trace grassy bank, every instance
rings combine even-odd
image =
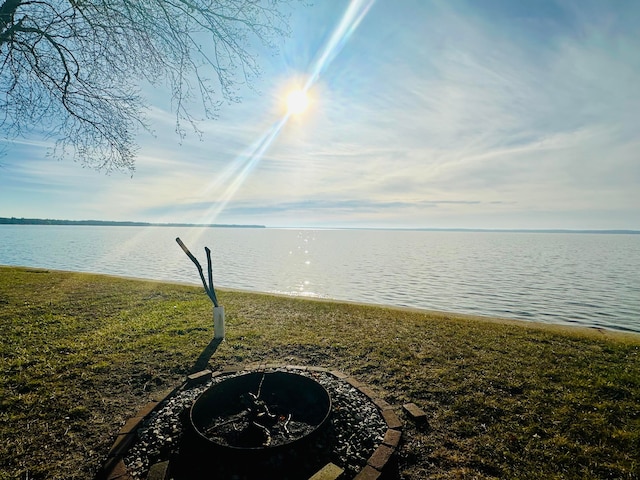
[[[640,478],[640,335],[615,335],[592,330],[545,327],[533,324],[491,321],[447,315],[298,299],[228,291],[218,295],[227,312],[227,337],[208,362],[210,368],[261,361],[325,366],[349,372],[381,392],[389,403],[415,402],[428,412],[429,427],[417,430],[409,423],[399,454],[398,476],[403,479],[444,478]],[[176,386],[194,366],[212,338],[211,304],[201,288],[89,275],[0,267],[0,478],[90,478],[104,458],[118,428],[156,393]]]

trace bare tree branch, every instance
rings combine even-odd
[[[197,121],[190,108],[195,100],[200,101],[206,118],[215,118],[222,102],[238,102],[239,86],[251,83],[260,72],[250,46],[256,41],[273,48],[274,38],[287,34],[287,18],[279,6],[291,0],[5,0],[0,5],[0,137],[11,140],[33,129],[42,130],[56,141],[54,156],[70,156],[85,165],[104,170],[134,170],[137,131],[148,128],[145,116],[146,103],[138,88],[143,80],[157,86],[168,85],[172,93],[172,103],[176,117],[176,131],[182,136],[186,135],[185,123],[198,133]]]

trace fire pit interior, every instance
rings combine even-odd
[[[197,435],[207,444],[216,449],[230,450],[235,453],[244,451],[247,456],[251,452],[278,449],[284,447],[291,448],[294,443],[303,441],[324,425],[331,413],[331,402],[329,394],[323,386],[309,377],[287,372],[254,372],[228,379],[207,389],[194,403],[190,412],[191,425]]]

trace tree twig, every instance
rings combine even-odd
[[[199,262],[188,249],[178,236],[176,241],[185,253],[192,261],[196,265],[202,282],[205,290],[207,294],[212,301],[215,307],[219,307],[216,297],[214,292],[213,294],[213,283],[210,290],[208,287],[204,276],[202,267]]]

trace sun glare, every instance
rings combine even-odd
[[[290,93],[287,97],[287,109],[290,114],[295,115],[303,113],[307,109],[309,102],[306,92],[299,90],[295,90]]]

